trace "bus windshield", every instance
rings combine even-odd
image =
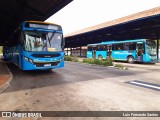
[[[26,31],[24,32],[25,36],[24,45],[24,49],[27,51],[47,51],[51,52],[62,51],[62,34],[60,33],[56,33],[50,32],[48,33],[44,32]]]
[[[156,55],[156,45],[155,41],[149,41],[149,39],[146,43],[147,49],[148,54],[152,55]]]

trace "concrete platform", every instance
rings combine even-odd
[[[12,74],[6,65],[4,61],[0,58],[0,94],[2,92],[10,86],[10,83],[13,77]]]

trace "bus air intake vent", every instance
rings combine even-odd
[[[45,67],[46,64],[50,64],[50,66],[57,66],[59,63],[59,61],[55,62],[47,63],[33,63],[37,66],[35,67]]]
[[[59,54],[33,54],[30,56],[37,58],[46,58],[59,57],[61,55]]]

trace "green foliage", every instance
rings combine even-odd
[[[98,65],[111,66],[113,65],[112,59],[110,58],[109,58],[105,60],[101,60],[89,58],[85,58],[84,60],[83,58],[83,63],[94,64]]]
[[[94,59],[93,64],[102,65],[103,65],[103,60]]]
[[[94,59],[86,58],[84,58],[82,62],[85,63],[93,64]]]
[[[113,65],[112,58],[108,58],[105,60],[101,60],[90,58],[84,58],[82,62],[85,63],[92,64],[101,65],[108,66],[112,66]],[[77,57],[66,56],[65,55],[64,60],[67,61],[79,62],[79,61]]]
[[[108,57],[104,60],[103,65],[108,66],[113,66],[113,59],[110,57]]]
[[[115,64],[114,68],[115,67],[119,69],[124,69],[126,67],[124,65],[120,64]]]
[[[72,60],[71,56],[64,56],[64,60],[67,61],[72,61]]]
[[[110,61],[113,62],[113,59],[111,57],[107,57],[106,60],[106,61]]]
[[[76,62],[78,62],[79,61],[77,57],[71,57],[71,61]]]
[[[0,46],[0,54],[2,54],[2,48],[4,47]]]
[[[85,63],[89,63],[87,62],[88,60],[86,57],[85,60],[84,58],[82,62]]]
[[[77,57],[65,56],[64,57],[65,62],[66,61],[70,61],[77,62],[79,61]]]
[[[113,62],[109,60],[107,60],[103,62],[103,65],[106,66],[113,66]]]

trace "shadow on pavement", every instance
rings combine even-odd
[[[141,74],[141,72],[135,72],[135,73],[122,70],[117,70],[104,67],[100,67],[87,65],[79,63],[77,63],[74,65],[75,63],[67,63],[64,68],[48,71],[40,71],[42,70],[36,71],[23,71],[13,64],[11,63],[7,63],[7,65],[11,71],[13,75],[13,79],[11,83],[11,86],[5,91],[3,92],[11,92],[25,90],[39,88],[50,86],[61,85],[66,84],[79,82],[92,80],[99,79],[109,78],[121,76],[126,76],[135,74]]]

